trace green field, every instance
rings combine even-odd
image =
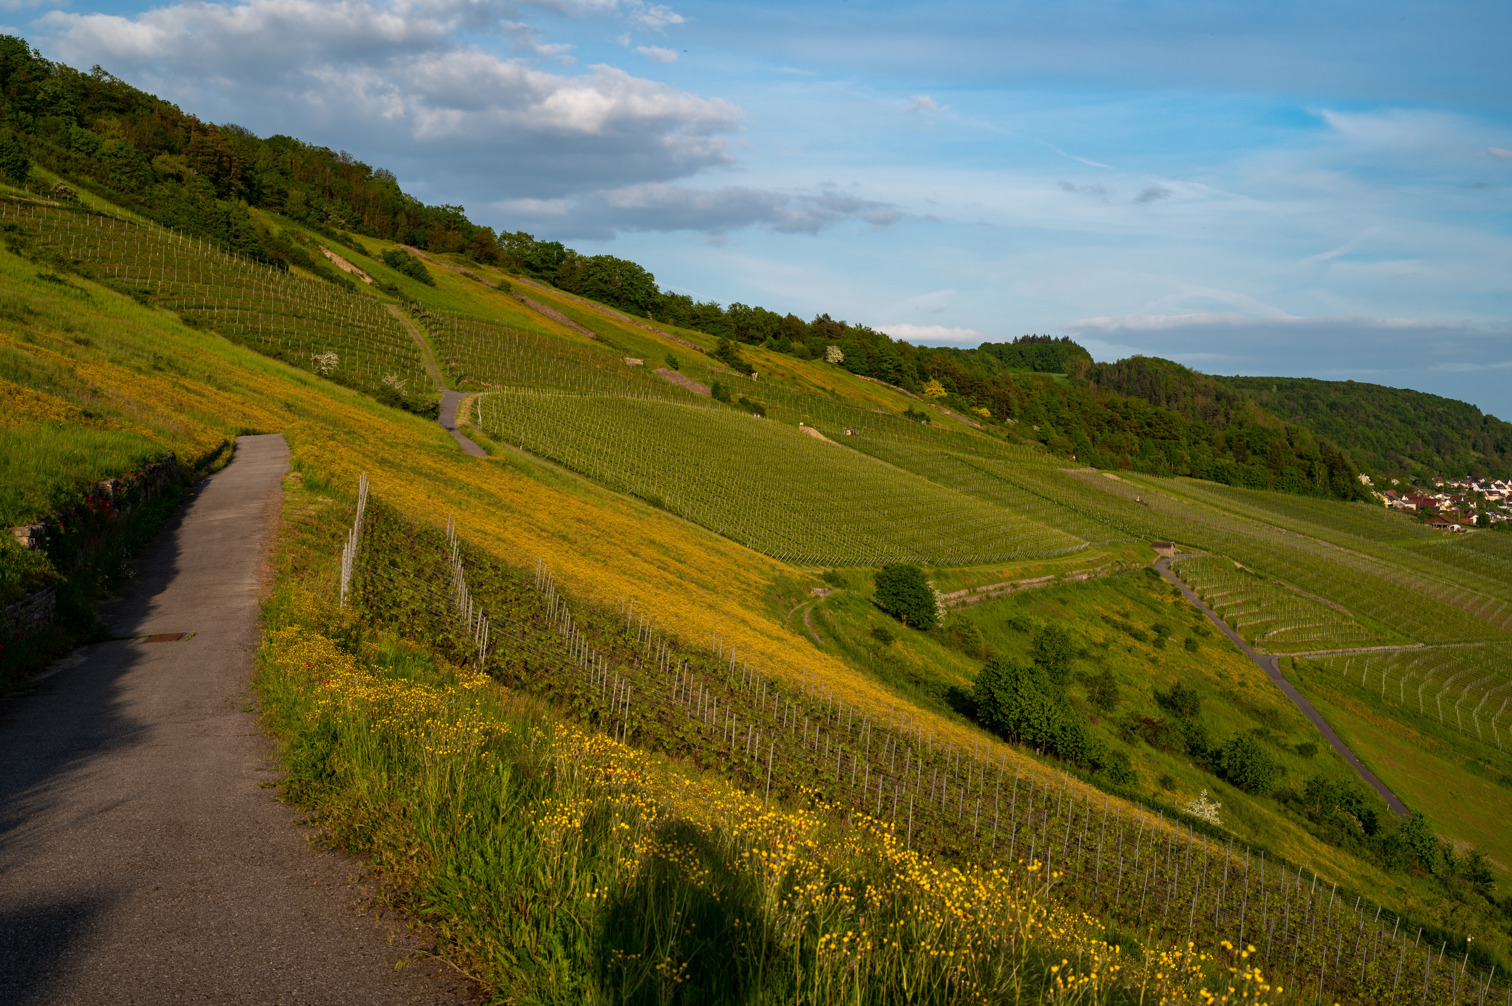
[[[6,279],[32,317],[0,356],[0,390],[32,411],[0,429],[6,510],[18,519],[55,509],[59,484],[105,476],[167,448],[211,450],[231,428],[291,428],[300,465],[384,464],[406,515],[389,514],[381,565],[392,581],[366,585],[364,617],[456,661],[433,518],[443,504],[471,514],[492,545],[468,545],[474,588],[501,630],[489,669],[566,718],[596,724],[753,790],[768,777],[790,807],[818,797],[874,817],[946,861],[990,866],[1046,857],[1067,877],[1058,901],[1161,945],[1194,937],[1208,946],[1265,928],[1264,961],[1300,983],[1353,936],[1359,974],[1335,978],[1329,993],[1371,1002],[1390,981],[1389,949],[1413,950],[1384,921],[1397,911],[1465,933],[1475,924],[1488,954],[1507,949],[1490,907],[1439,906],[1435,879],[1387,872],[1300,817],[1294,794],[1314,778],[1345,785],[1353,774],[1271,684],[1165,583],[1140,570],[1045,587],[955,610],[929,635],[903,629],[870,602],[871,567],[901,560],[935,568],[941,583],[987,585],[1095,552],[1143,562],[1143,542],[1164,537],[1211,556],[1183,558],[1175,568],[1238,630],[1266,650],[1305,657],[1298,679],[1370,764],[1452,841],[1480,845],[1506,865],[1495,809],[1507,792],[1512,650],[1512,542],[1485,534],[1449,539],[1371,507],[1058,467],[1047,453],[955,424],[921,425],[869,399],[819,391],[790,375],[750,382],[687,350],[682,372],[708,384],[716,379],[767,408],[768,419],[694,395],[651,374],[658,336],[626,332],[582,304],[565,313],[599,333],[594,339],[490,310],[503,296],[483,283],[449,273],[429,305],[410,305],[455,383],[481,390],[471,416],[503,457],[464,468],[434,424],[384,411],[309,375],[318,353],[336,353],[342,383],[377,397],[387,385],[415,395],[427,385],[414,341],[379,297],[248,263],[138,222],[12,202],[2,218],[25,235],[40,268],[6,253]],[[1079,646],[1065,698],[1103,740],[1131,754],[1138,781],[1125,793],[976,729],[964,697],[987,659],[1030,660],[1035,629],[1062,625]],[[542,539],[509,539],[519,522],[557,523],[564,554],[610,578],[618,557],[668,561],[666,596],[703,591],[642,626],[608,604],[535,583],[488,550],[507,540],[516,564]],[[1156,690],[1194,688],[1213,741],[1251,733],[1275,755],[1283,780],[1274,800],[1234,788],[1170,743]],[[762,631],[782,640],[779,659],[735,661],[719,636],[686,629],[719,593],[761,596]],[[1314,869],[1386,913],[1338,912],[1299,879]],[[1223,830],[1202,831],[1176,809],[1204,788],[1223,804]],[[578,506],[595,515],[575,525],[529,507],[567,484],[544,508]],[[721,573],[664,560],[685,544]],[[578,474],[522,468],[511,447]],[[609,699],[610,676],[640,703],[633,714]],[[1417,644],[1418,649],[1324,655],[1322,651]],[[330,413],[316,433],[291,417]],[[765,741],[770,759],[764,778],[751,754]],[[267,356],[244,377],[248,353],[220,336]],[[626,364],[622,347],[646,353],[645,367]],[[1113,830],[1089,842],[1109,805]],[[1455,979],[1429,961],[1435,989]]]
[[[880,565],[890,562],[959,565],[1045,557],[1084,547],[1081,540],[779,423],[723,407],[650,399],[544,393],[516,389],[486,394],[477,405],[478,424],[496,437],[639,497],[765,554],[801,565]]]

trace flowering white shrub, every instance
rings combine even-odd
[[[838,346],[830,345],[825,348],[825,362],[832,364],[841,364],[844,360],[844,354]]]
[[[1207,799],[1208,790],[1204,789],[1199,796],[1187,804],[1183,809],[1193,816],[1215,825],[1222,825],[1218,812],[1221,804]]]
[[[403,380],[397,374],[390,374],[383,377],[382,384],[402,394],[406,391]]]
[[[330,351],[312,355],[312,360],[316,374],[320,376],[327,376],[338,368],[340,361],[338,355]]]

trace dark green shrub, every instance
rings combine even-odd
[[[1042,668],[1058,689],[1064,689],[1071,662],[1076,653],[1076,647],[1069,633],[1059,625],[1050,624],[1041,628],[1033,639],[1031,655],[1036,665]]]
[[[1105,714],[1113,712],[1119,704],[1121,698],[1119,686],[1111,672],[1105,666],[1087,680],[1088,697],[1094,706],[1101,712]]]
[[[665,360],[667,364],[673,371],[680,371],[680,362],[677,356],[673,353],[669,351],[666,355]]]
[[[728,339],[721,337],[714,354],[715,358],[726,364],[739,373],[749,375],[754,371],[754,367],[740,355],[738,348]]]
[[[1154,698],[1158,706],[1177,716],[1188,719],[1194,718],[1199,715],[1201,702],[1198,693],[1190,687],[1178,682],[1167,692],[1154,691]]]
[[[1261,796],[1270,795],[1281,774],[1281,765],[1252,734],[1242,733],[1233,736],[1215,753],[1215,767],[1222,778],[1243,791]]]
[[[0,173],[17,185],[24,185],[29,176],[32,162],[24,140],[13,131],[8,129],[0,129]]]
[[[393,248],[383,252],[381,257],[383,262],[391,268],[400,273],[427,285],[435,286],[435,280],[423,262],[417,257],[399,248]]]
[[[874,599],[878,606],[910,627],[925,631],[933,628],[938,620],[938,609],[934,590],[920,567],[908,564],[892,564],[883,567],[876,575],[876,590]]]
[[[731,395],[729,389],[723,385],[720,381],[716,380],[711,383],[711,395],[716,400],[727,403],[731,401]]]
[[[872,628],[870,633],[872,638],[883,645],[889,645],[895,641],[895,637],[891,631],[885,626],[876,626]]]

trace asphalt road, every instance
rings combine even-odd
[[[1206,614],[1209,620],[1244,652],[1318,729],[1328,743],[1385,801],[1398,818],[1410,817],[1411,813],[1404,803],[1392,790],[1361,762],[1310,702],[1288,681],[1280,670],[1278,657],[1257,652],[1169,569],[1169,559],[1161,559],[1154,564],[1156,569]]]
[[[0,1003],[446,1004],[476,1001],[471,983],[431,959],[396,970],[393,964],[422,946],[396,923],[361,914],[356,907],[368,892],[352,878],[360,865],[353,858],[317,851],[298,824],[299,811],[275,800],[273,752],[250,709],[252,652],[258,641],[257,596],[262,547],[277,506],[289,452],[281,436],[240,437],[233,462],[204,485],[139,562],[140,581],[101,615],[119,638],[183,632],[193,636],[173,643],[123,639],[83,648],[25,695],[0,700]]]

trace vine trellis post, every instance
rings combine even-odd
[[[360,475],[355,518],[342,553],[339,602],[339,607],[344,608],[349,594],[353,577],[356,555],[367,498],[369,482],[365,472]]]

